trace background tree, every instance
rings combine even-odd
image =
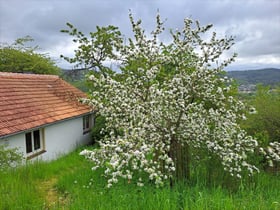
[[[276,87],[272,89],[268,86],[258,85],[255,95],[250,98],[252,98],[248,103],[253,107],[255,107],[251,109],[252,114],[248,115],[248,120],[244,122],[247,130],[251,135],[257,136],[264,137],[264,139],[269,139],[270,142],[275,141],[280,142],[280,86]]]
[[[2,44],[0,46],[0,72],[10,72],[21,73],[23,72],[39,74],[53,74],[57,75],[61,73],[59,68],[55,64],[55,62],[50,59],[47,55],[38,53],[36,51],[38,48],[38,46],[34,47],[30,47],[25,44],[29,42],[34,40],[31,37],[27,36],[26,37],[17,39],[12,45],[8,45]]]
[[[114,52],[114,47],[116,47],[118,42],[119,44],[122,39],[121,34],[117,29],[117,27],[111,25],[106,27],[102,27],[96,26],[96,32],[90,32],[90,39],[81,32],[77,30],[71,23],[67,23],[69,30],[65,29],[60,31],[63,33],[66,33],[74,37],[72,41],[75,43],[79,43],[78,49],[75,50],[75,57],[71,58],[62,55],[60,56],[70,63],[74,64],[78,67],[89,70],[101,71],[110,70],[109,68],[104,65],[104,62],[109,61],[117,58]]]
[[[201,38],[211,29],[212,25],[203,26],[189,19],[184,19],[184,29],[171,32],[172,41],[169,45],[159,41],[159,35],[165,30],[158,14],[157,19],[157,26],[149,38],[141,27],[141,20],[135,22],[131,14],[130,16],[134,38],[130,38],[127,45],[120,40],[111,43],[113,56],[120,62],[120,74],[112,72],[89,76],[93,86],[93,90],[85,101],[95,107],[102,116],[106,118],[106,136],[99,143],[100,149],[92,151],[85,150],[81,153],[93,161],[97,167],[106,167],[105,174],[108,178],[108,188],[121,177],[129,180],[136,179],[139,186],[143,186],[143,175],[147,175],[157,186],[164,184],[168,179],[172,185],[174,180],[187,181],[191,175],[191,169],[202,163],[212,163],[213,166],[222,168],[231,175],[241,178],[241,174],[245,171],[251,174],[258,169],[250,163],[247,157],[257,149],[258,143],[244,132],[237,123],[244,118],[245,106],[231,95],[231,87],[230,82],[226,77],[222,77],[224,67],[231,63],[234,59],[235,55],[224,61],[218,62],[223,52],[229,49],[233,43],[232,37],[218,38],[214,31],[207,42]]]
[[[250,110],[251,114],[247,116],[248,119],[242,123],[243,128],[251,135],[258,140],[258,141],[263,148],[266,148],[267,152],[272,149],[270,144],[274,145],[274,142],[278,142],[280,145],[280,86],[276,86],[272,90],[269,86],[257,85],[257,89],[256,93],[247,100],[251,106]],[[266,169],[268,165],[272,165],[272,163],[266,161],[262,156],[258,159],[254,156],[254,160],[262,162]],[[280,148],[278,148],[278,156],[280,153]],[[278,166],[277,165],[275,160],[274,167]]]

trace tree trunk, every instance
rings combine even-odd
[[[183,145],[182,144],[178,142],[177,138],[174,135],[171,140],[169,155],[172,159],[174,162],[175,167],[175,171],[173,177],[173,179],[170,179],[170,186],[172,187],[174,183],[174,181],[186,182],[187,181],[190,179],[190,156],[189,147],[187,144]]]

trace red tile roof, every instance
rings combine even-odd
[[[24,74],[0,72],[0,137],[16,133],[62,120],[79,116],[89,113],[91,111],[89,106],[80,103],[78,99],[86,97],[86,94],[62,80],[57,76],[49,75]]]

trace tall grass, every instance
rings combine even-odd
[[[54,161],[49,163],[38,162],[5,172],[0,172],[0,209],[89,209],[145,209],[149,210],[166,209],[227,209],[280,209],[280,183],[279,176],[274,176],[267,174],[261,174],[257,175],[251,180],[247,179],[240,183],[235,191],[218,184],[206,185],[206,179],[198,174],[194,180],[187,184],[177,182],[171,190],[168,186],[161,188],[156,188],[151,184],[147,183],[144,187],[138,188],[135,183],[122,180],[110,189],[106,188],[106,180],[102,175],[102,169],[94,172],[91,169],[91,163],[78,155],[78,151]],[[43,191],[39,188],[44,182],[55,178],[55,182]],[[56,197],[48,200],[48,190],[54,190]],[[52,206],[49,202],[53,202]]]

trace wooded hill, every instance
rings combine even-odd
[[[280,69],[276,68],[263,68],[265,69],[253,70],[227,71],[227,76],[232,78],[236,80],[238,84],[241,91],[247,90],[252,91],[250,90],[255,90],[255,86],[258,84],[261,84],[265,86],[271,86],[272,88],[276,86],[276,85],[280,85]],[[88,72],[89,71],[84,69],[80,69],[70,70],[62,69],[63,74],[62,77],[66,80],[79,88],[84,91],[87,91],[87,87],[84,83],[84,78],[85,76]]]
[[[262,84],[266,86],[268,85],[273,87],[274,86],[278,84],[279,86],[280,82],[280,69],[276,68],[263,68],[265,69],[253,70],[231,71],[228,71],[227,74],[230,77],[236,79],[237,83],[240,85],[251,85]]]

